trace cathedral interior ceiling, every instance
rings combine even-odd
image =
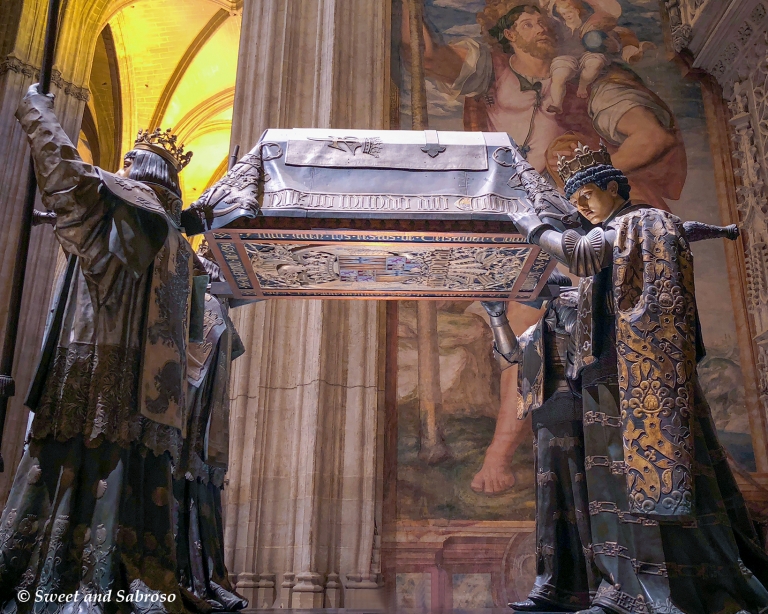
[[[208,186],[224,174],[228,157],[241,22],[240,11],[236,3],[213,0],[139,0],[132,2],[113,2],[112,9],[104,9],[105,23],[96,46],[89,87],[91,94],[88,106],[93,126],[84,121],[81,136],[94,157],[98,155],[101,165],[114,169],[119,163],[121,154],[129,149],[138,130],[144,128],[171,128],[195,155],[181,177],[185,203],[190,204]]]

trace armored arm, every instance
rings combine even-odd
[[[534,214],[542,221],[548,224],[554,229],[563,231],[567,228],[575,228],[579,226],[578,213],[575,207],[552,185],[540,174],[533,167],[522,155],[516,146],[513,146],[510,153],[512,160],[510,166],[515,170],[509,184],[517,184],[525,190],[529,198],[529,204]]]
[[[554,229],[553,225],[546,222],[536,215],[529,213],[521,214],[512,214],[512,218],[519,231],[527,236],[527,241],[537,245],[567,267],[571,273],[581,277],[587,277],[595,275],[602,269],[612,264],[612,248],[615,237],[615,231],[611,229],[594,228],[585,235],[571,229],[560,232]]]
[[[509,322],[506,316],[506,303],[501,301],[496,302],[483,302],[481,303],[490,317],[490,323],[494,338],[494,353],[499,356],[502,370],[510,366],[519,362],[520,357],[518,340],[515,334],[510,327]]]
[[[510,214],[520,232],[526,235],[528,242],[537,245],[567,267],[571,273],[581,277],[593,276],[612,263],[615,229],[594,228],[586,234],[574,228],[578,215],[574,207],[525,160],[516,148],[512,148],[513,167],[522,187],[528,193],[532,210]],[[683,226],[689,241],[693,242],[715,238],[726,238],[735,240],[740,233],[735,225],[723,227],[709,225],[698,222],[685,222]]]
[[[569,271],[578,276],[585,277],[594,275],[602,269],[612,264],[613,248],[616,232],[612,229],[593,228],[585,236],[570,228],[561,233],[555,230],[552,226],[534,214],[513,214],[513,220],[520,231],[526,234],[528,242],[538,245],[545,251],[569,268]],[[694,242],[718,238],[736,239],[739,235],[738,227],[734,225],[723,227],[694,222],[684,222],[683,226],[689,241]]]
[[[45,212],[37,210],[34,210],[33,213],[32,225],[35,226],[47,224],[55,227],[57,218],[56,214],[52,212]]]

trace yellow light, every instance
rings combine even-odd
[[[227,157],[230,138],[231,123],[225,123],[226,128],[204,134],[187,143],[187,148],[194,152],[191,162],[180,174],[180,178],[184,204],[188,205],[197,199],[209,184],[214,172]]]
[[[189,205],[201,194],[228,155],[241,23],[240,16],[225,17],[203,45],[203,32],[214,23],[221,6],[209,0],[155,0],[127,6],[110,20],[118,55],[123,103],[123,151],[130,149],[137,131],[142,128],[171,128],[194,155],[191,162],[180,175],[184,204]],[[161,117],[159,126],[149,126],[154,115]]]

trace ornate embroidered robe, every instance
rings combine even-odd
[[[21,462],[0,523],[0,609],[28,612],[35,602],[16,602],[16,591],[23,588],[33,593],[78,593],[79,598],[65,606],[65,611],[115,609],[115,604],[99,605],[86,597],[126,591],[167,596],[159,610],[183,611],[176,581],[176,559],[173,534],[171,459],[180,454],[185,415],[186,365],[193,252],[149,187],[109,174],[84,163],[58,123],[49,97],[27,94],[16,114],[28,136],[44,205],[57,215],[55,234],[65,252],[78,259],[72,280],[59,289],[58,303],[63,317],[50,319],[45,351],[27,403],[35,411],[29,446]]]
[[[577,348],[574,364],[582,379],[587,486],[592,539],[589,553],[603,576],[594,603],[616,612],[710,614],[743,610],[754,612],[768,605],[768,593],[760,581],[768,575],[767,563],[715,431],[709,408],[697,380],[696,361],[703,355],[695,299],[692,256],[680,219],[666,212],[644,206],[628,206],[603,226],[616,229],[612,265],[580,283],[579,315],[574,335]]]

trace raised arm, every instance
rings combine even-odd
[[[36,83],[30,87],[16,112],[16,116],[27,135],[42,201],[46,208],[55,214],[55,232],[64,249],[68,252],[83,257],[95,257],[92,237],[102,229],[107,205],[99,193],[100,177],[95,167],[84,162],[62,128],[53,111],[53,97],[39,94]]]
[[[64,250],[80,258],[80,269],[106,293],[111,288],[114,277],[120,273],[121,267],[129,269],[136,276],[142,274],[161,245],[167,229],[164,222],[158,217],[104,196],[101,191],[102,179],[97,169],[83,161],[54,114],[52,96],[38,94],[36,83],[30,87],[15,114],[27,135],[43,205],[56,216],[45,221],[53,223],[55,233]]]
[[[28,137],[38,184],[44,205],[56,214],[60,224],[65,224],[70,220],[66,219],[73,205],[72,191],[81,196],[94,196],[100,183],[100,177],[95,168],[82,160],[76,148],[65,133],[53,111],[53,96],[38,94],[37,84],[32,84],[16,112],[16,116]]]

